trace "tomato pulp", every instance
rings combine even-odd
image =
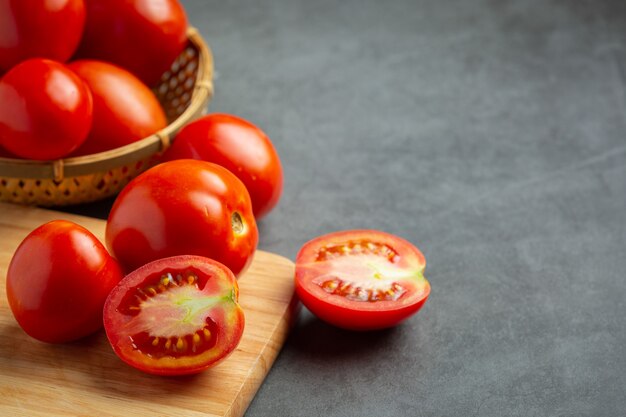
[[[57,220],[45,224],[32,231],[23,241],[16,251],[8,267],[6,285],[8,301],[16,320],[26,333],[43,342],[58,343],[72,341],[95,332],[102,327],[102,309],[109,292],[122,278],[122,272],[119,266],[93,234],[81,226],[68,221]]]
[[[111,292],[104,307],[104,324],[107,336],[116,354],[126,363],[145,372],[162,375],[179,375],[196,373],[215,365],[228,356],[238,345],[244,329],[244,314],[238,303],[238,287],[236,279],[230,270],[223,265],[208,258],[187,255],[161,259],[141,267],[124,278]]]
[[[425,264],[424,256],[417,248],[407,241],[391,234],[372,230],[355,230],[338,232],[321,236],[306,243],[297,255],[295,283],[297,295],[308,309],[322,320],[339,327],[354,330],[371,330],[392,327],[414,314],[423,306],[430,292],[430,285],[423,275]]]

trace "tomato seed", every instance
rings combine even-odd
[[[186,344],[184,340],[184,339],[179,337],[176,344],[176,349],[180,351],[184,350]]]
[[[319,283],[320,287],[329,294],[338,295],[354,301],[370,302],[381,301],[395,301],[408,291],[399,284],[395,282],[391,284],[390,288],[384,290],[372,288],[363,288],[352,282],[342,280],[339,278],[333,278]]]
[[[398,261],[399,257],[397,252],[387,245],[364,240],[360,240],[358,241],[349,241],[343,244],[326,246],[319,249],[316,257],[316,261],[325,261],[337,258],[338,257],[348,255],[374,255],[384,257],[388,259],[388,261],[393,263]]]
[[[207,325],[201,329],[191,334],[180,336],[162,337],[149,335],[146,331],[133,335],[130,339],[132,348],[138,350],[147,355],[157,358],[168,356],[173,358],[189,355],[190,353],[198,354],[210,349],[216,344],[217,340],[209,328],[217,326],[212,320],[207,319]]]
[[[135,292],[131,292],[127,296],[131,300],[121,305],[126,305],[125,313],[129,315],[137,315],[141,310],[141,305],[150,298],[167,291],[169,289],[185,284],[198,286],[199,277],[192,272],[187,273],[184,282],[182,275],[177,274],[176,279],[169,273],[160,275],[157,279],[148,280],[143,287],[137,287]]]

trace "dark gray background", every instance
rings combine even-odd
[[[341,331],[314,319],[306,309],[246,416],[619,416],[626,411],[626,118],[625,71],[626,5],[623,0],[425,1],[219,1],[183,0],[192,24],[198,27],[214,51],[217,74],[216,95],[209,110],[237,114],[257,124],[271,137],[283,161],[286,183],[281,203],[260,225],[260,248],[294,259],[298,248],[309,239],[326,232],[354,228],[375,228],[399,235],[420,246],[428,261],[426,272],[433,293],[421,312],[396,329],[366,334]],[[104,217],[106,203],[72,210]]]

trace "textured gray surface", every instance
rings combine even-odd
[[[293,259],[300,245],[316,235],[340,229],[376,228],[400,235],[421,247],[428,261],[426,275],[432,284],[432,296],[418,315],[396,329],[361,335],[334,329],[305,312],[248,411],[246,416],[619,416],[626,411],[626,131],[625,72],[626,6],[623,1],[498,1],[319,1],[297,0],[229,2],[183,0],[192,21],[212,46],[217,68],[216,95],[210,110],[238,114],[261,126],[273,140],[285,165],[285,192],[279,207],[260,223],[261,247]]]

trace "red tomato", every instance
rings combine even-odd
[[[30,59],[19,64],[10,70],[0,81],[0,144],[10,152],[24,158],[40,160],[51,160],[65,157],[84,142],[92,125],[93,111],[92,97],[88,88],[79,77],[62,64],[54,61],[43,59]]]
[[[144,138],[166,127],[167,123],[165,114],[158,100],[152,91],[131,73],[117,66],[105,62],[90,60],[81,60],[69,64],[69,68],[81,77],[90,88],[93,98],[93,126],[85,143],[73,155],[85,155],[104,151],[123,146]]]
[[[86,2],[87,8],[87,19],[84,36],[80,45],[78,55],[82,58],[90,58],[103,60],[122,66],[136,75],[148,85],[153,86],[183,50],[186,44],[187,19],[183,8],[177,0],[90,0]]]
[[[19,157],[11,153],[7,150],[0,146],[0,157],[2,158],[19,159]]]
[[[406,240],[386,233],[370,230],[356,230],[331,233],[309,241],[301,249],[297,256],[295,284],[297,294],[305,306],[322,320],[339,327],[354,330],[369,330],[385,328],[394,326],[418,311],[425,302],[430,292],[430,285],[423,275],[425,260],[421,252]]]
[[[0,72],[8,70],[22,61],[34,57],[51,59],[64,62],[70,58],[77,48],[83,32],[85,21],[85,5],[83,0],[0,0]]]
[[[180,131],[171,147],[164,155],[165,160],[183,159],[187,158],[203,160],[215,163],[226,168],[236,175],[245,185],[250,195],[255,216],[257,220],[267,214],[277,204],[282,192],[283,184],[283,177],[281,164],[277,153],[269,138],[258,128],[251,123],[238,117],[225,114],[211,114],[203,117],[187,125]]]
[[[23,241],[15,252],[8,268],[6,283],[8,301],[15,318],[27,334],[41,341],[52,343],[59,343],[75,340],[95,332],[102,327],[102,309],[109,292],[123,277],[119,266],[93,234],[81,226],[68,221],[57,220],[45,224],[32,231]]]
[[[104,307],[104,324],[107,336],[116,354],[126,363],[145,372],[162,375],[179,375],[196,373],[215,365],[227,357],[238,345],[244,329],[244,313],[238,303],[238,284],[232,272],[223,265],[210,259],[197,256],[178,256],[158,260],[145,265],[125,277],[110,294]]]
[[[251,261],[258,241],[258,233],[249,197],[244,185],[226,169],[208,162],[191,160],[178,160],[164,163],[151,168],[130,182],[118,196],[112,207],[106,227],[106,240],[108,247],[126,270],[130,271],[151,261],[165,257],[188,254],[208,257],[224,264],[232,270],[235,275],[242,273]]]

